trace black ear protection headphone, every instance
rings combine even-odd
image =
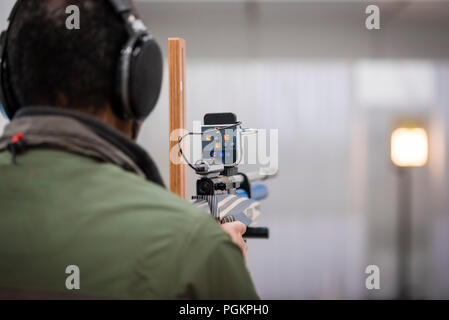
[[[119,118],[137,121],[145,119],[152,111],[158,100],[162,84],[163,62],[161,51],[157,43],[148,31],[143,22],[133,15],[129,0],[107,0],[112,6],[114,10],[124,21],[128,34],[128,39],[121,51],[120,58],[117,62],[117,68],[115,96],[111,97],[114,111]],[[4,114],[11,120],[14,115],[21,107],[16,98],[11,87],[7,54],[7,47],[9,28],[2,32],[0,42],[0,101],[3,107]],[[14,6],[8,20],[11,25],[23,0],[18,0]]]

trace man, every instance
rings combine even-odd
[[[23,0],[14,13],[7,35],[3,60],[7,62],[2,74],[3,101],[6,112],[12,119],[0,140],[0,298],[107,298],[130,299],[258,299],[241,252],[246,250],[242,237],[246,227],[239,222],[219,226],[209,215],[167,191],[152,160],[131,138],[135,139],[143,116],[126,117],[119,111],[128,100],[117,101],[117,65],[127,51],[123,49],[138,28],[134,14],[119,1],[77,0]],[[157,97],[161,85],[154,81],[160,71],[159,61],[154,51],[143,65],[153,72],[137,79],[153,84],[141,92],[130,92],[130,103],[134,104],[133,95],[145,95],[147,90]],[[71,30],[66,27],[66,7],[76,5],[80,8],[81,30]],[[143,47],[133,52],[130,59],[137,59],[153,44],[151,38],[139,32],[135,45]],[[11,111],[13,101],[17,110]],[[146,109],[146,117],[152,105]]]

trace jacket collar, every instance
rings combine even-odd
[[[117,165],[128,171],[133,172],[164,187],[164,184],[157,168],[153,161],[146,151],[130,139],[118,131],[93,117],[82,113],[51,107],[27,107],[19,110],[11,123],[6,126],[4,134],[0,139],[0,149],[5,147],[10,142],[12,137],[19,132],[23,133],[27,147],[32,148],[42,146],[52,147]]]

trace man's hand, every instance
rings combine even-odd
[[[243,256],[246,264],[246,255],[248,247],[244,240],[243,239],[242,235],[246,232],[247,228],[246,225],[239,221],[233,221],[235,222],[226,223],[221,225],[221,226],[226,233],[229,234],[232,240],[242,251]]]

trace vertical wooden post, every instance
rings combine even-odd
[[[185,40],[178,38],[168,38],[168,54],[169,76],[169,121],[170,139],[169,144],[170,148],[170,152],[177,147],[177,140],[174,139],[173,132],[176,130],[185,129],[186,122],[185,113]],[[186,177],[186,164],[176,164],[170,159],[170,191],[185,199],[187,198]],[[170,157],[174,156],[170,154]]]

